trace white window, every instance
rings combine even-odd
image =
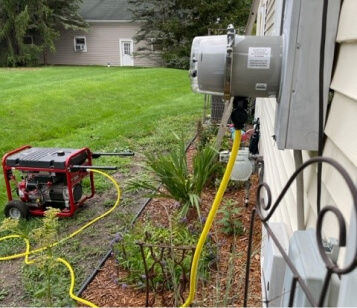
[[[75,36],[74,39],[74,51],[77,52],[87,52],[86,36]]]
[[[124,42],[123,45],[123,51],[124,55],[128,55],[131,56],[131,43],[129,42]]]

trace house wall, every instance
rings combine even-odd
[[[109,62],[114,66],[120,66],[120,48],[119,39],[132,39],[139,29],[138,25],[133,23],[113,22],[94,22],[96,23],[91,23],[88,32],[82,32],[67,30],[62,31],[60,39],[56,43],[56,50],[55,54],[49,53],[48,58],[48,63],[51,64],[76,65],[105,65]],[[160,65],[160,58],[157,53],[152,52],[142,56],[134,56],[134,66],[152,67]],[[74,36],[78,36],[86,36],[87,52],[74,52]],[[134,53],[140,45],[136,45],[134,41]]]
[[[326,141],[322,155],[335,159],[346,168],[353,180],[357,184],[357,140],[356,136],[357,124],[357,0],[344,0],[340,16],[335,59],[336,65],[333,75],[331,88],[335,93],[329,110],[325,129]],[[260,148],[265,160],[265,181],[271,186],[274,201],[295,169],[294,165],[293,150],[279,151],[273,139],[276,103],[276,99],[268,98],[257,99],[256,110],[256,117],[261,118],[261,141]],[[349,224],[352,212],[352,199],[348,190],[342,179],[333,168],[324,165],[322,177],[322,198],[321,205],[333,205],[340,209]],[[279,35],[280,31],[282,0],[261,0],[257,19],[257,35]],[[304,173],[305,227],[315,227],[317,214],[316,205],[317,176],[315,168],[311,168]],[[286,223],[289,235],[297,229],[296,192],[295,184],[293,185],[272,220],[277,221],[282,221]],[[324,231],[326,235],[338,238],[337,223],[334,217],[329,216]],[[307,160],[317,153],[303,151],[303,160]]]
[[[261,122],[261,132],[260,151],[264,158],[265,164],[264,181],[269,184],[272,191],[273,200],[275,200],[288,180],[290,176],[295,170],[294,159],[292,150],[278,150],[275,142],[272,136],[276,133],[274,132],[275,114],[277,102],[275,98],[257,98],[256,103],[256,117],[259,117]],[[261,0],[258,11],[257,20],[257,35],[265,36],[271,36],[280,35],[281,16],[282,6],[282,0]],[[272,222],[283,222],[286,224],[288,235],[291,235],[293,231],[297,229],[296,192],[295,184],[293,184],[282,201],[281,204],[271,219]]]

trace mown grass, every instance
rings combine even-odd
[[[0,141],[0,156],[9,151],[25,144],[47,147],[68,147],[79,148],[87,146],[96,151],[118,151],[128,149],[135,151],[138,157],[145,152],[167,151],[177,141],[172,132],[182,134],[187,139],[193,136],[196,122],[200,115],[202,107],[202,98],[191,93],[186,71],[156,68],[146,69],[91,67],[48,67],[35,69],[0,69],[0,130],[2,134]],[[75,268],[77,277],[76,290],[108,248],[110,238],[122,228],[120,221],[131,221],[129,212],[122,218],[123,212],[115,212],[101,223],[101,232],[95,232],[91,229],[87,230],[79,237],[63,245],[60,250]],[[99,214],[88,207],[73,218],[60,220],[61,237]],[[39,303],[36,299],[37,283],[31,283],[33,275],[39,274],[34,268],[23,271],[24,277],[23,281],[28,304],[35,305]],[[95,161],[95,164],[117,165],[122,175],[129,179],[133,164],[133,158],[106,158]],[[20,241],[15,240],[0,244],[0,255],[10,254],[24,249]],[[0,224],[4,217],[3,208],[7,201],[2,173],[0,175]],[[41,218],[33,218],[21,224],[26,233],[41,224]],[[96,189],[103,193],[111,184],[96,176]],[[58,298],[69,303],[65,288],[59,288]],[[103,213],[111,203],[104,195]],[[125,199],[122,203],[132,203],[132,199]],[[0,298],[5,296],[6,290],[0,290],[3,294]],[[64,280],[69,279],[63,270]],[[97,237],[92,244],[91,236]],[[24,302],[20,298],[19,305]]]
[[[72,147],[77,148],[87,146],[94,150],[119,150],[129,148],[138,151],[157,146],[157,144],[145,144],[142,139],[148,137],[154,139],[159,123],[169,136],[171,128],[177,128],[188,122],[192,123],[197,118],[201,106],[200,97],[191,93],[186,71],[156,68],[152,69],[131,69],[95,67],[49,67],[36,69],[0,69],[0,130],[2,134],[0,141],[0,155],[25,144],[36,146]],[[0,184],[0,220],[3,216],[2,211],[5,202],[4,183],[1,177]],[[117,163],[117,158],[110,160]]]

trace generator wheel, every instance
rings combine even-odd
[[[19,200],[11,200],[13,201],[9,201],[5,207],[4,212],[6,217],[9,217],[15,219],[24,219],[28,218],[29,214],[29,210],[27,205],[23,202]]]

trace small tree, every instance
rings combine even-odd
[[[135,38],[137,42],[145,42],[146,47],[142,47],[140,50],[149,50],[153,47],[161,52],[162,57],[168,67],[182,68],[187,69],[189,64],[189,59],[191,44],[194,36],[207,35],[209,29],[225,29],[231,22],[237,27],[245,26],[248,18],[250,8],[251,0],[207,0],[203,1],[181,0],[128,0],[132,6],[133,20],[141,20],[140,29]]]
[[[39,54],[43,52],[45,65],[48,51],[55,52],[55,40],[59,37],[61,29],[85,30],[87,26],[86,22],[82,19],[78,13],[79,5],[82,0],[23,0],[19,1],[9,0],[0,0],[0,44],[6,45],[7,65],[12,66],[20,66],[32,64],[37,61]],[[32,37],[31,44],[25,44],[24,40],[26,36]]]

